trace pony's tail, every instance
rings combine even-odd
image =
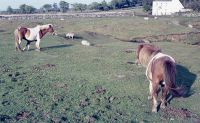
[[[171,90],[172,94],[172,95],[180,97],[181,96],[184,94],[184,89],[181,85],[181,87],[176,87],[176,81],[175,83],[176,79],[175,80],[176,72],[176,67],[174,62],[170,61],[165,61],[164,64],[164,73],[165,71],[164,76],[164,80],[166,84],[167,87]]]
[[[15,40],[15,46],[17,52],[19,50],[22,51],[19,43],[19,34],[18,36],[19,26],[16,30],[15,28],[14,34]]]

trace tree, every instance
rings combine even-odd
[[[200,2],[199,1],[195,1],[190,4],[190,8],[195,11],[198,11],[199,13],[200,9]]]
[[[52,10],[52,5],[50,4],[47,4],[43,5],[42,9],[43,8],[45,12],[48,12]]]
[[[89,9],[92,10],[99,10],[99,3],[97,2],[93,2],[89,5]]]
[[[26,13],[25,9],[26,5],[27,4],[23,4],[19,6],[20,12],[21,13]]]
[[[110,3],[112,8],[115,9],[125,8],[128,7],[128,1],[126,0],[112,0],[111,3]]]
[[[25,13],[29,13],[28,14],[36,12],[34,11],[37,9],[32,6],[26,5],[25,8]]]
[[[106,11],[110,10],[109,9],[109,7],[106,1],[104,0],[103,0],[101,4],[101,8],[102,6],[101,10]]]
[[[143,9],[148,12],[152,10],[152,6],[153,0],[143,0]]]
[[[110,6],[114,9],[119,9],[120,8],[119,1],[117,0],[113,0],[110,2]]]
[[[23,4],[19,6],[20,13],[24,13],[22,14],[28,13],[26,14],[34,13],[36,9],[32,6],[26,5],[27,4]]]
[[[72,5],[75,11],[81,11],[81,12],[87,9],[87,5],[85,4],[80,3],[76,3]]]
[[[57,3],[53,3],[53,10],[57,12],[59,11],[59,9]]]
[[[13,12],[13,10],[11,6],[8,6],[7,8],[7,12],[10,14],[14,13]]]
[[[195,11],[200,11],[200,0],[180,0],[184,7],[189,8]]]
[[[125,0],[118,0],[119,6],[119,8],[125,8],[129,7],[127,2],[129,1]]]
[[[68,3],[64,1],[60,1],[59,4],[61,13],[62,12],[66,12],[69,8],[69,3]]]
[[[140,2],[138,1],[140,0],[126,0],[127,2],[128,7],[133,7]]]

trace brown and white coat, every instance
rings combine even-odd
[[[37,50],[40,50],[40,45],[39,47],[41,39],[47,32],[54,33],[53,25],[51,24],[47,24],[45,25],[37,25],[37,26],[33,28],[19,27],[16,29],[14,33],[15,37],[15,47],[18,52],[18,50],[22,51],[20,44],[21,44],[22,39],[26,40],[27,42],[26,47],[22,49],[25,50],[27,47],[27,51],[28,49],[29,51],[30,43],[36,41],[36,46]]]

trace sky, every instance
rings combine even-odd
[[[19,5],[24,4],[31,5],[37,8],[40,8],[42,5],[47,4],[53,4],[54,2],[59,3],[60,0],[0,0],[0,10],[6,10],[9,5],[13,8],[15,9],[20,7],[19,6]],[[93,2],[100,2],[104,0],[63,0],[71,4],[76,3],[82,3],[89,4]],[[112,0],[107,0],[105,1],[109,2]]]

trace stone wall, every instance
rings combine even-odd
[[[93,18],[112,17],[125,16],[134,16],[134,12],[132,11],[112,11],[110,12],[99,12],[83,13],[66,13],[62,14],[64,13],[50,14],[22,14],[6,15],[0,15],[0,20],[22,20],[27,19],[25,20],[41,19],[61,19],[72,18],[76,18],[80,17],[84,18],[88,17]]]

